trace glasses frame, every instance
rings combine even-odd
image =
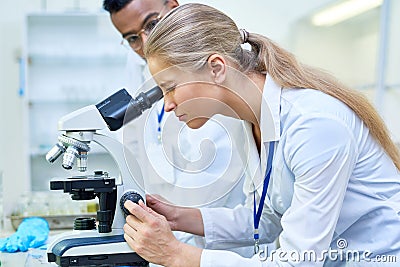
[[[150,33],[162,18],[162,14],[164,11],[166,7],[166,5],[164,5],[157,17],[148,21],[139,32],[130,34],[122,38],[121,43],[124,47],[130,48],[136,51],[137,50],[141,49],[143,46],[143,41],[141,36],[142,34],[149,35]],[[132,37],[136,37],[137,38],[135,42],[130,41],[128,40]],[[154,25],[149,29],[148,27],[149,25]]]

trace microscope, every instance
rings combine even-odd
[[[62,167],[68,170],[72,169],[75,162],[78,170],[84,173],[87,169],[88,154],[91,142],[95,142],[105,149],[115,161],[119,171],[119,177],[110,177],[106,171],[96,171],[91,175],[74,176],[64,179],[51,179],[50,184],[50,190],[61,190],[71,195],[72,200],[88,200],[98,198],[99,206],[97,213],[97,226],[95,218],[76,218],[74,224],[74,230],[59,235],[48,247],[47,251],[48,261],[63,267],[74,266],[148,266],[148,262],[142,258],[130,248],[124,239],[123,226],[129,211],[124,208],[125,201],[130,200],[136,202],[143,200],[144,192],[144,185],[140,168],[130,149],[111,137],[97,132],[107,128],[112,131],[118,130],[127,123],[140,116],[144,110],[149,109],[152,105],[163,97],[160,87],[154,87],[148,91],[140,94],[134,100],[124,88],[120,90],[96,105],[90,105],[68,114],[60,119],[58,123],[58,130],[62,132],[58,139],[58,143],[47,153],[46,158],[50,163],[54,162],[62,155]]]

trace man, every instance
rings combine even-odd
[[[258,156],[250,153],[248,147],[254,145],[251,130],[246,134],[246,130],[239,121],[222,117],[213,118],[204,127],[195,131],[191,130],[173,116],[169,117],[163,110],[163,99],[152,110],[124,129],[124,144],[134,144],[137,151],[138,162],[141,166],[147,192],[161,195],[175,204],[190,206],[223,206],[232,208],[239,204],[253,205],[252,197],[246,198],[253,189],[254,169],[257,169],[259,162]],[[149,33],[163,16],[178,5],[177,0],[104,0],[103,6],[110,14],[111,20],[116,29],[120,32],[123,38],[122,42],[134,52],[129,55],[128,68],[131,89],[143,88],[150,88],[154,84],[151,80],[146,68],[143,50],[143,45],[146,41]],[[177,238],[201,246],[199,239],[177,234]],[[253,252],[253,246],[234,250],[244,256],[251,256]],[[179,132],[179,140],[171,140],[170,136],[178,136],[172,131]],[[149,80],[143,80],[143,76]]]

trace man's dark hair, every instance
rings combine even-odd
[[[103,3],[103,8],[111,14],[119,11],[122,9],[131,2],[134,0],[104,0]]]
[[[134,0],[104,0],[103,3],[103,8],[111,14],[119,11],[122,9],[131,2]],[[167,4],[169,0],[163,0],[164,4]]]

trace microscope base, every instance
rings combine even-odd
[[[48,262],[54,262],[59,266],[63,267],[76,266],[131,266],[135,267],[142,266],[148,266],[148,262],[142,258],[136,253],[130,249],[123,237],[123,235],[113,235],[115,236],[97,237],[90,237],[65,239],[56,243],[48,253]]]
[[[88,255],[66,256],[55,256],[56,258],[54,262],[59,266],[63,267],[78,266],[116,266],[143,267],[141,266],[147,267],[149,266],[148,262],[139,257],[136,253],[132,253],[128,255],[125,252],[120,254],[100,255]]]

